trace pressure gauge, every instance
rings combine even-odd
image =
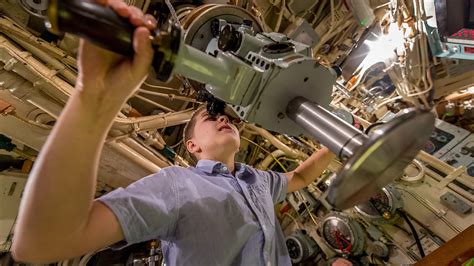
[[[391,186],[388,186],[381,189],[378,193],[373,196],[366,202],[358,205],[354,207],[358,213],[376,223],[383,223],[392,222],[399,217],[398,216],[395,211],[402,206],[402,200],[400,195],[398,191]]]
[[[353,117],[352,113],[349,112],[341,108],[338,108],[332,111],[336,116],[340,118],[346,122],[351,125],[354,125],[355,123],[354,117]]]
[[[357,255],[361,254],[364,248],[365,240],[365,235],[361,226],[358,222],[341,212],[332,212],[325,217],[319,230],[326,243],[337,253],[349,255]]]
[[[320,250],[316,242],[303,230],[296,230],[294,233],[286,238],[286,243],[290,258],[293,263],[299,263],[317,254]]]
[[[44,18],[46,14],[46,12],[48,5],[48,1],[42,0],[20,0],[19,3],[24,9],[27,12],[31,15],[42,18]]]

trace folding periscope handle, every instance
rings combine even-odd
[[[63,32],[72,33],[90,41],[105,49],[124,55],[129,56],[133,56],[133,33],[136,27],[130,23],[127,19],[120,16],[110,8],[101,5],[89,0],[50,0],[47,12],[47,18],[46,25],[49,30],[54,33],[59,34]]]

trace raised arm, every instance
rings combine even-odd
[[[323,171],[327,168],[331,160],[335,158],[335,154],[328,149],[324,147],[313,154],[294,170],[290,172],[286,173],[288,180],[288,193],[293,192],[305,187],[312,182],[321,175]]]
[[[136,8],[129,7],[120,1],[105,1],[101,4],[109,4],[122,16],[129,17],[131,22],[138,27],[134,34],[134,46],[135,54],[133,59],[126,58],[101,49],[81,40],[78,59],[79,73],[74,93],[70,98],[49,137],[42,149],[31,173],[24,193],[14,234],[12,252],[15,260],[41,263],[52,262],[81,255],[85,253],[108,245],[123,239],[123,234],[115,216],[106,206],[99,202],[93,202],[100,154],[105,138],[114,118],[122,105],[147,76],[153,53],[149,38],[149,31],[156,23],[149,17],[144,15]]]

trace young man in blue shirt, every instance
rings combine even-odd
[[[224,114],[212,118],[203,108],[196,112],[186,131],[185,144],[189,152],[199,159],[197,166],[188,168],[170,167],[136,182],[124,189],[120,188],[94,201],[95,187],[100,154],[105,138],[114,118],[123,104],[136,90],[147,76],[153,54],[148,31],[155,26],[154,20],[135,8],[126,6],[123,2],[102,0],[102,4],[109,4],[117,13],[128,18],[137,28],[134,34],[134,57],[130,59],[104,50],[82,40],[80,46],[78,60],[79,73],[75,90],[68,102],[43,148],[30,175],[23,197],[15,230],[12,250],[15,260],[45,263],[75,257],[110,245],[121,246],[156,238],[163,240],[165,256],[169,265],[290,265],[289,260],[281,230],[275,217],[273,205],[284,199],[286,193],[303,188],[320,175],[335,155],[324,148],[311,156],[294,171],[282,174],[268,171],[260,171],[246,165],[235,163],[234,156],[240,145],[239,133]]]

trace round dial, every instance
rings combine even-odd
[[[48,1],[42,0],[20,0],[19,2],[26,12],[27,12],[31,15],[43,18],[45,17],[47,8],[48,6]]]
[[[314,240],[303,230],[296,230],[295,232],[286,238],[286,244],[292,263],[299,263],[315,255],[319,250],[319,248]]]
[[[376,194],[371,197],[368,201],[361,204],[355,206],[355,210],[362,215],[374,221],[383,222],[392,222],[397,217],[396,213],[396,209],[402,206],[401,198],[398,192],[391,186],[388,186],[383,188]]]
[[[343,109],[339,108],[334,110],[333,109],[333,113],[338,117],[342,119],[346,122],[351,125],[354,125],[354,119],[353,115],[349,112]]]
[[[301,257],[303,252],[301,249],[301,244],[299,243],[294,239],[290,239],[286,240],[286,247],[288,248],[288,252],[290,256],[291,259],[297,259]]]
[[[297,242],[297,240],[292,238],[286,240],[286,243],[290,258],[294,260],[299,258],[302,257],[302,253],[301,244]]]
[[[361,254],[364,249],[365,241],[365,234],[360,224],[346,214],[341,212],[332,212],[324,218],[322,225],[319,229],[325,242],[335,251],[341,254],[346,254],[357,255]]]
[[[371,197],[368,201],[357,206],[358,209],[366,214],[371,216],[378,217],[382,216],[385,211],[390,211],[391,206],[391,202],[388,197],[386,193],[384,191],[380,191],[380,192]]]
[[[334,219],[330,219],[324,224],[323,229],[323,235],[325,239],[330,246],[335,249],[344,250],[348,248],[353,244],[351,244],[352,238],[352,233],[350,228],[348,224],[341,220],[334,217]]]

